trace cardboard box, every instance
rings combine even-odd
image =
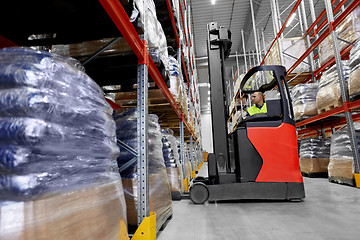
[[[331,159],[328,166],[328,171],[329,177],[330,179],[340,183],[350,183],[354,181],[354,173],[353,162],[351,158],[344,158],[340,159]],[[354,184],[349,184],[352,185]]]
[[[330,159],[326,158],[300,158],[300,166],[301,172],[308,173],[327,173],[328,171],[328,166]]]
[[[172,168],[174,167],[168,167],[170,168],[166,168],[168,178],[170,186],[171,192],[183,192],[181,188],[181,182],[180,172],[178,167]]]
[[[34,239],[38,240],[61,239],[67,240],[110,239],[115,240],[119,239],[123,240],[128,239],[125,211],[126,208],[120,181],[112,181],[98,186],[93,185],[81,190],[56,194],[32,201],[24,202],[10,202],[0,205],[0,239],[5,240],[23,240]]]

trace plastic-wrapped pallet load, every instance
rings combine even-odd
[[[342,99],[341,95],[339,79],[337,71],[337,66],[335,65],[329,69],[325,72],[323,74],[320,79],[317,96],[316,97],[317,108],[319,113],[325,112],[334,108],[342,105]],[[345,81],[348,81],[350,70],[349,65],[349,61],[345,60],[347,61],[342,61],[344,75]]]
[[[162,134],[161,134],[157,116],[153,114],[149,114],[148,127],[148,155],[149,191],[149,203],[150,211],[156,213],[157,229],[158,232],[161,227],[172,214],[172,204],[171,193],[162,151]],[[122,179],[124,189],[127,208],[127,218],[129,227],[137,227],[137,207],[138,191],[137,158],[131,153],[124,148],[120,146],[120,154],[117,160],[118,161],[119,169]],[[137,120],[138,114],[135,108],[133,108],[114,116],[116,124],[116,130],[117,138],[137,151]]]
[[[183,83],[182,85],[183,79],[183,77],[181,71],[181,67],[178,62],[174,57],[170,56],[169,59],[169,64],[170,86],[169,90],[173,96],[175,100],[179,103],[183,102],[182,101],[181,96],[182,98],[183,87]]]
[[[116,146],[115,124],[111,116],[112,110],[104,98],[100,87],[83,72],[73,65],[74,61],[44,52],[21,48],[0,49],[0,220],[0,239],[128,239],[124,195],[120,177],[117,170],[116,160],[120,149]]]
[[[184,173],[185,178],[188,178],[190,181],[191,173],[191,164],[189,158],[188,153],[186,149],[187,149],[187,145],[184,141]],[[177,140],[178,144],[178,149],[179,157],[181,153],[180,146],[180,139],[178,136]],[[182,164],[182,160],[183,159],[179,158],[180,164]]]
[[[291,92],[293,104],[294,114],[296,120],[298,120],[304,117],[309,116],[317,115],[318,114],[316,102],[316,98],[318,90],[318,86],[317,83],[309,83],[307,84],[299,84],[294,87]]]
[[[351,43],[355,41],[359,37],[360,31],[360,7],[358,7],[350,13],[341,23],[337,26],[336,31],[338,34],[338,38],[343,39],[338,41],[340,51],[344,50],[349,45],[349,41]],[[321,66],[330,60],[334,56],[332,36],[328,35],[319,45],[319,57]]]
[[[182,182],[182,170],[179,159],[179,155],[177,149],[177,145],[176,140],[171,129],[162,130],[163,138],[162,137],[163,147],[163,154],[165,162],[168,178],[170,184],[170,188],[172,193],[172,197],[176,199],[181,198],[181,194],[184,190]]]
[[[354,170],[352,149],[350,139],[346,128],[336,133],[331,136],[330,161],[328,167],[329,180],[334,182],[346,184],[350,185],[354,185]],[[358,123],[354,123],[356,131],[356,136],[358,147],[360,143],[360,127]]]
[[[360,95],[360,80],[359,82],[360,76],[360,40],[356,40],[354,47],[351,49],[350,53],[349,68],[350,66],[349,85],[349,94],[352,98],[353,97]]]
[[[192,167],[192,163],[190,161],[189,149],[187,143],[184,143],[185,159],[185,173],[186,179],[187,177],[190,181],[191,177]]]
[[[305,139],[301,141],[300,146],[300,166],[301,172],[308,174],[327,173],[330,155],[330,139],[316,139],[310,138],[312,139]]]
[[[149,47],[150,49],[155,48],[158,52],[159,57],[163,63],[167,72],[169,69],[168,55],[167,46],[167,41],[162,27],[160,23],[157,18],[155,5],[153,0],[145,0],[147,8],[146,10],[147,12],[146,34],[146,38],[148,41]],[[143,4],[144,0],[134,0],[134,3],[137,9],[133,11],[132,17],[130,19],[131,21],[135,15],[136,17],[136,12],[140,13],[140,20],[138,23],[141,27],[145,26],[144,21]]]

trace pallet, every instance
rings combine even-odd
[[[173,214],[171,214],[161,226],[159,230],[159,231],[163,231],[166,227],[169,222],[173,217]]]
[[[355,181],[354,179],[350,179],[339,177],[329,177],[329,182],[334,183],[345,185],[351,186],[355,186]]]
[[[326,172],[314,172],[310,173],[302,172],[301,173],[303,177],[314,178],[328,178],[328,173]]]
[[[343,105],[342,101],[338,101],[336,102],[331,105],[329,105],[323,108],[318,110],[319,114],[326,112],[338,107]]]

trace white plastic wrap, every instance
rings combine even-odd
[[[0,239],[120,239],[126,239],[127,233],[124,195],[120,176],[117,171],[116,160],[119,150],[116,144],[115,124],[111,116],[112,110],[104,98],[100,87],[79,68],[77,61],[44,52],[23,48],[0,49],[0,220]],[[90,232],[86,231],[89,227],[94,230]]]
[[[350,66],[349,86],[349,95],[352,97],[356,96],[360,94],[360,80],[359,82],[360,76],[360,42],[358,39],[355,43],[354,47],[351,49],[350,53],[349,68]]]
[[[327,172],[329,162],[330,154],[330,139],[314,139],[305,139],[301,141],[300,146],[300,168],[302,172],[307,173],[322,173]]]
[[[338,40],[338,45],[341,52],[344,49],[349,45],[347,42],[351,43],[355,41],[358,33],[355,32],[359,29],[359,13],[360,8],[358,7],[352,12],[337,26],[336,31],[338,34],[338,38],[345,40],[346,42]],[[332,36],[328,35],[319,45],[319,57],[321,66],[330,60],[334,56]]]
[[[166,37],[160,23],[157,19],[155,5],[153,0],[145,0],[147,8],[147,17],[146,32],[145,30],[147,41],[148,39],[149,48],[154,48],[158,49],[159,54],[160,58],[164,65],[167,72],[169,68],[168,58],[167,45]],[[134,0],[135,5],[140,13],[140,20],[143,27],[144,25],[143,0]]]
[[[297,119],[298,121],[301,117],[317,115],[318,111],[317,112],[316,97],[318,91],[318,87],[317,83],[309,83],[307,84],[299,84],[294,87],[291,92],[292,99],[293,103],[293,108],[296,121]]]
[[[316,95],[317,108],[319,113],[330,110],[332,108],[342,105],[342,101],[340,89],[339,79],[337,71],[337,66],[335,65],[329,69],[325,72],[323,74],[320,79],[317,96]],[[348,81],[349,77],[350,70],[349,65],[349,61],[346,60],[342,62],[345,81]]]
[[[111,117],[112,110],[103,97],[101,89],[84,73],[70,64],[67,59],[44,52],[21,48],[9,48],[0,51],[0,116],[0,175],[1,179],[0,190],[0,199],[26,200],[38,197],[45,193],[51,193],[85,184],[97,178],[101,179],[110,174],[120,150],[116,147],[115,125]]]
[[[331,139],[330,160],[328,167],[329,178],[334,181],[341,183],[345,183],[353,186],[353,181],[354,175],[353,177],[354,169],[353,160],[353,156],[350,139],[346,128],[332,135]],[[360,141],[360,134],[359,127],[358,123],[355,123],[357,143],[359,147]],[[356,150],[359,151],[360,149]]]

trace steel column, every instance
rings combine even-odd
[[[276,1],[274,0],[270,0],[271,2],[271,8],[273,20],[274,28],[276,33],[275,34],[275,40],[273,41],[278,41],[279,50],[280,64],[283,65],[283,61],[282,50],[280,46],[279,36],[280,30],[278,18],[278,12],[276,6]],[[282,31],[281,34],[282,36]]]
[[[299,13],[300,20],[302,14],[302,21],[304,25],[305,31],[303,28],[302,31],[305,36],[306,34],[306,38],[307,48],[311,45],[310,38],[310,36],[306,33],[306,29],[308,29],[308,26],[306,16],[304,0],[300,3],[301,15]],[[312,76],[313,81],[316,82],[316,80],[314,74],[315,69],[314,58],[313,52],[310,52],[309,56],[308,57],[308,62],[309,60]]]
[[[355,173],[360,173],[360,164],[359,162],[360,158],[354,125],[353,120],[351,113],[348,109],[347,105],[349,101],[348,91],[348,87],[345,79],[343,69],[338,42],[338,35],[334,28],[331,33],[333,43],[333,47],[335,58],[337,68],[337,72],[340,80],[340,87],[343,103],[347,125],[348,132],[351,142],[354,159]],[[333,12],[332,7],[330,0],[324,0],[328,19],[329,25],[333,24],[334,20]]]
[[[186,178],[185,173],[185,160],[184,143],[184,127],[183,122],[184,121],[180,120],[180,154],[181,162],[183,173],[183,179],[185,179]]]
[[[149,216],[149,189],[148,166],[148,98],[148,67],[146,64],[148,60],[145,55],[143,62],[139,62],[137,76],[137,111],[138,115],[137,122],[137,147],[138,153],[137,160],[138,190],[137,210],[137,214],[138,226],[142,223],[143,219]],[[144,34],[142,39],[146,42],[147,24],[147,2],[143,0],[143,8]],[[146,52],[148,49],[145,49]]]
[[[192,168],[192,170],[195,170],[194,166],[193,155],[193,139],[191,135],[190,136],[190,155],[189,153],[190,157],[190,160]]]
[[[311,17],[313,24],[316,20],[316,17],[315,12],[313,0],[309,0],[310,11],[311,13]],[[316,32],[316,40],[319,36]],[[317,25],[315,25],[315,29],[317,29]],[[308,29],[307,26],[306,29]]]
[[[149,195],[148,172],[148,135],[147,131],[148,125],[148,69],[146,64],[141,64],[138,66],[137,89],[137,110],[138,114],[137,123],[137,137],[138,159],[137,169],[138,177],[138,199],[137,203],[138,215],[138,224],[140,225],[144,218],[149,216]]]
[[[243,52],[245,64],[245,70],[246,68],[245,72],[247,72],[248,68],[246,56],[245,42],[244,35],[244,33],[242,29],[241,32],[242,40]]]
[[[266,53],[266,48],[265,37],[263,29],[262,32],[262,38],[264,53],[264,58]]]
[[[253,7],[253,3],[252,1],[254,0],[249,0],[250,2],[251,12],[253,27],[254,38],[255,44],[256,53],[257,57],[257,62],[259,66],[260,64],[260,58],[258,54],[259,54],[258,43],[256,28],[255,18],[254,13]]]

